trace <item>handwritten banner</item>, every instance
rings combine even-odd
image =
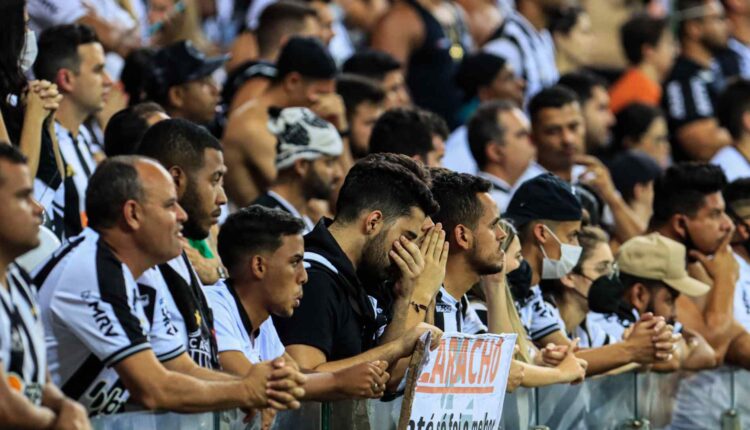
[[[406,391],[399,424],[399,430],[491,430],[499,428],[508,375],[516,338],[515,334],[466,335],[457,333],[445,333],[436,350],[429,351],[430,337],[422,340],[410,363]]]

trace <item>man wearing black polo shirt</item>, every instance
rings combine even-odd
[[[670,134],[673,138],[672,150],[674,159],[678,161],[687,160],[708,161],[721,147],[731,144],[731,139],[726,129],[720,127],[715,117],[715,105],[717,96],[723,89],[725,81],[716,59],[716,52],[727,48],[728,32],[722,5],[718,0],[681,0],[676,4],[675,17],[678,25],[678,34],[681,45],[681,54],[677,59],[664,85],[663,106],[668,119]]]
[[[437,336],[441,331],[422,322],[411,328],[406,323],[409,305],[425,313],[428,303],[417,303],[411,296],[416,287],[411,272],[398,279],[398,273],[410,267],[418,273],[423,262],[416,246],[433,226],[429,216],[439,208],[430,191],[427,173],[421,165],[405,156],[390,154],[373,154],[356,163],[346,178],[339,195],[335,220],[322,220],[305,239],[305,264],[308,271],[308,279],[300,306],[290,319],[273,319],[288,352],[303,369],[322,371],[335,371],[363,362],[383,360],[392,365],[394,361],[411,353],[417,337],[429,329]],[[381,285],[390,279],[399,281],[394,289],[393,318],[381,339],[394,341],[377,343],[377,339],[385,323],[385,319],[374,298],[369,295],[363,285]],[[395,374],[390,382],[397,385],[403,375]]]

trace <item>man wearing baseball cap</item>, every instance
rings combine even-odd
[[[303,235],[314,229],[314,223],[308,215],[308,202],[313,199],[328,200],[343,176],[338,159],[343,150],[343,142],[338,132],[334,126],[321,118],[307,108],[295,107],[281,110],[272,110],[268,126],[271,131],[278,139],[276,162],[278,176],[274,185],[253,203],[283,210],[304,221]]]
[[[571,341],[566,335],[550,304],[544,300],[539,286],[540,280],[557,280],[569,274],[577,264],[582,252],[578,239],[583,213],[581,204],[569,185],[558,177],[550,173],[545,173],[525,182],[517,191],[510,202],[505,217],[513,222],[517,228],[521,240],[523,257],[528,263],[530,273],[526,277],[526,285],[519,285],[518,276],[513,276],[515,272],[509,273],[509,281],[513,287],[522,322],[534,343],[541,347],[543,360],[552,365],[559,363]],[[588,362],[587,374],[591,375],[608,371],[635,361],[644,364],[668,359],[672,350],[671,329],[662,318],[649,316],[635,324],[631,336],[635,341],[629,346],[615,344],[579,351],[576,356]]]
[[[181,41],[161,49],[155,55],[153,62],[153,75],[147,87],[148,98],[163,106],[171,118],[185,119],[201,125],[208,125],[215,119],[217,106],[219,102],[219,87],[211,75],[218,69],[222,67],[227,60],[228,56],[207,57],[201,52],[189,41]]]
[[[592,311],[590,317],[611,336],[617,339],[622,339],[625,332],[641,314],[650,313],[662,317],[684,335],[686,341],[677,345],[684,349],[677,355],[683,368],[694,370],[715,366],[715,351],[699,334],[681,327],[677,321],[676,299],[682,294],[691,297],[703,296],[710,290],[710,286],[689,276],[686,267],[686,249],[683,244],[656,233],[632,238],[621,246],[616,260],[620,271],[619,289],[615,286],[600,288],[601,284],[593,286],[588,297]]]

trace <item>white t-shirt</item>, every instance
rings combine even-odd
[[[27,273],[15,264],[11,264],[6,273],[6,281],[8,289],[0,287],[0,364],[11,387],[18,387],[20,393],[24,395],[34,404],[40,405],[44,386],[46,382],[46,355],[41,317],[38,308],[35,289]]]
[[[129,395],[113,366],[136,353],[152,348],[158,360],[168,361],[183,353],[186,349],[170,321],[163,297],[157,296],[151,298],[142,296],[128,267],[120,261],[94,230],[86,228],[81,235],[72,238],[34,272],[34,283],[39,286],[39,302],[45,332],[49,370],[55,383],[60,386],[63,392],[86,407],[90,415],[120,413]],[[155,315],[163,315],[163,324],[150,325]]]
[[[219,353],[227,351],[241,351],[251,363],[256,363],[277,358],[283,355],[285,351],[284,346],[279,337],[273,324],[272,318],[267,318],[258,329],[253,328],[249,318],[234,292],[230,291],[232,287],[221,281],[216,284],[205,288],[205,294],[214,316],[214,325]]]
[[[734,317],[746,330],[750,330],[750,264],[737,254],[734,254],[739,266],[739,278],[735,288],[734,305]]]
[[[742,177],[750,177],[750,162],[733,146],[726,146],[719,150],[710,161],[712,164],[720,166],[724,172],[729,182],[731,182]]]

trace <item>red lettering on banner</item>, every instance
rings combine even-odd
[[[480,369],[478,383],[482,383],[487,380],[489,373],[492,355],[492,342],[490,341],[483,342],[483,346],[481,354]]]
[[[503,342],[501,338],[499,341],[493,343],[492,365],[491,365],[489,374],[489,378],[488,382],[492,383],[495,379],[498,371],[501,358],[502,346]]]
[[[445,376],[444,376],[446,364],[446,358],[445,348],[446,342],[441,341],[438,349],[435,362],[429,382],[431,384],[436,384],[441,382],[445,382]],[[437,380],[440,379],[440,382]]]
[[[456,360],[453,362],[451,378],[453,384],[462,383],[467,384],[466,365],[469,340],[467,339],[454,339],[457,340]]]
[[[479,376],[474,370],[474,361],[475,353],[478,348],[482,346],[482,342],[478,341],[474,341],[473,345],[471,347],[471,351],[468,358],[469,364],[468,383],[473,384],[479,381]]]

